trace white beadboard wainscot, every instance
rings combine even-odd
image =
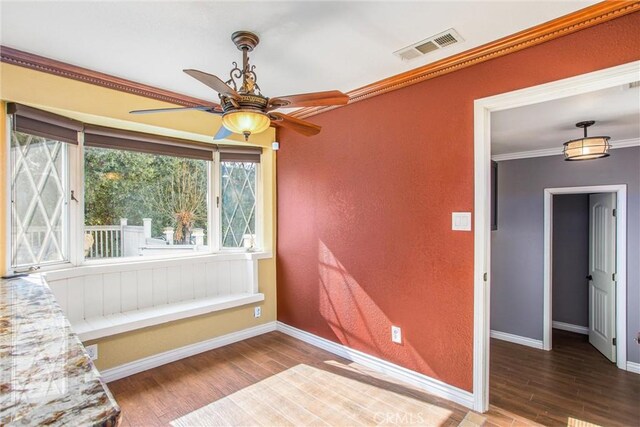
[[[142,260],[120,263],[86,265],[79,267],[45,273],[46,280],[75,331],[83,341],[99,338],[197,315],[263,301],[265,296],[259,292],[258,273],[258,260],[272,257],[270,253],[255,252],[251,253],[227,253],[202,255],[186,258]]]

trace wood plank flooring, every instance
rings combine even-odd
[[[491,410],[498,408],[518,414],[530,420],[546,425],[578,425],[583,422],[606,426],[640,426],[640,375],[619,369],[589,344],[587,336],[553,329],[553,350],[548,352],[498,340],[491,340],[490,393]]]
[[[640,417],[633,409],[633,403],[638,401],[639,375],[627,373],[629,377],[604,368],[588,369],[579,361],[587,356],[576,356],[557,339],[558,356],[565,361],[548,358],[549,353],[499,341],[492,341],[491,410],[481,416],[459,405],[431,395],[278,332],[273,332],[156,368],[109,384],[110,389],[121,406],[123,415],[122,426],[272,425],[434,425],[443,426],[508,425],[545,424],[570,426],[569,417],[603,425],[639,425]],[[577,371],[584,371],[585,377],[566,373],[575,365]],[[533,366],[526,368],[516,362],[519,356]],[[561,387],[554,383],[557,378]]]

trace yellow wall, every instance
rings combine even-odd
[[[0,203],[6,207],[6,173],[8,166],[5,102],[12,101],[47,110],[95,124],[122,128],[212,143],[212,136],[220,125],[220,117],[195,111],[152,115],[134,116],[127,113],[134,109],[159,108],[174,106],[170,104],[19,67],[2,63],[0,67],[0,98],[3,102],[0,117],[0,169],[2,176],[0,191]],[[273,253],[273,258],[259,260],[259,276],[260,292],[265,293],[265,300],[262,304],[262,316],[256,320],[253,316],[253,306],[246,306],[182,320],[97,340],[90,343],[98,343],[99,358],[96,362],[98,369],[106,369],[148,356],[254,326],[276,320],[275,223],[275,165],[276,157],[271,149],[271,143],[275,138],[275,130],[271,128],[265,132],[251,137],[251,144],[264,147],[262,159],[264,234],[265,248]],[[7,271],[6,258],[7,245],[6,227],[0,226],[0,271]],[[240,137],[234,135],[233,139],[222,141],[226,144],[245,144]],[[2,208],[0,212],[0,224],[6,224],[6,209]],[[215,99],[214,91],[210,99]]]

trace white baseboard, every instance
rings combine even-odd
[[[288,325],[281,322],[277,322],[277,330],[288,335],[371,369],[420,388],[432,394],[458,403],[472,410],[474,401],[473,394],[438,380],[384,360],[320,337]]]
[[[539,349],[543,349],[543,343],[542,341],[503,332],[492,330],[490,332],[490,337],[493,338],[510,342],[534,348]]]
[[[638,363],[627,361],[627,366],[626,370],[633,373],[640,374],[640,363]]]
[[[220,347],[250,338],[276,330],[276,322],[272,321],[267,323],[207,340],[168,351],[147,357],[112,368],[101,371],[101,376],[105,382],[110,382],[122,378],[178,360]]]
[[[580,334],[589,335],[589,328],[584,326],[576,325],[557,321],[553,321],[551,326],[555,329],[559,329]]]

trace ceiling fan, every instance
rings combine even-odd
[[[307,136],[313,136],[320,132],[321,127],[312,123],[273,110],[285,107],[298,107],[344,105],[349,101],[349,96],[339,91],[328,91],[268,98],[262,95],[258,84],[254,65],[250,65],[248,54],[260,43],[257,35],[248,31],[238,31],[233,33],[231,39],[243,55],[242,68],[234,61],[229,80],[225,81],[214,75],[192,69],[182,71],[218,92],[220,100],[220,106],[199,106],[141,110],[130,111],[131,114],[142,114],[191,110],[198,110],[222,116],[222,125],[214,137],[214,140],[225,138],[233,133],[243,134],[246,142],[250,135],[265,131],[273,122]]]

